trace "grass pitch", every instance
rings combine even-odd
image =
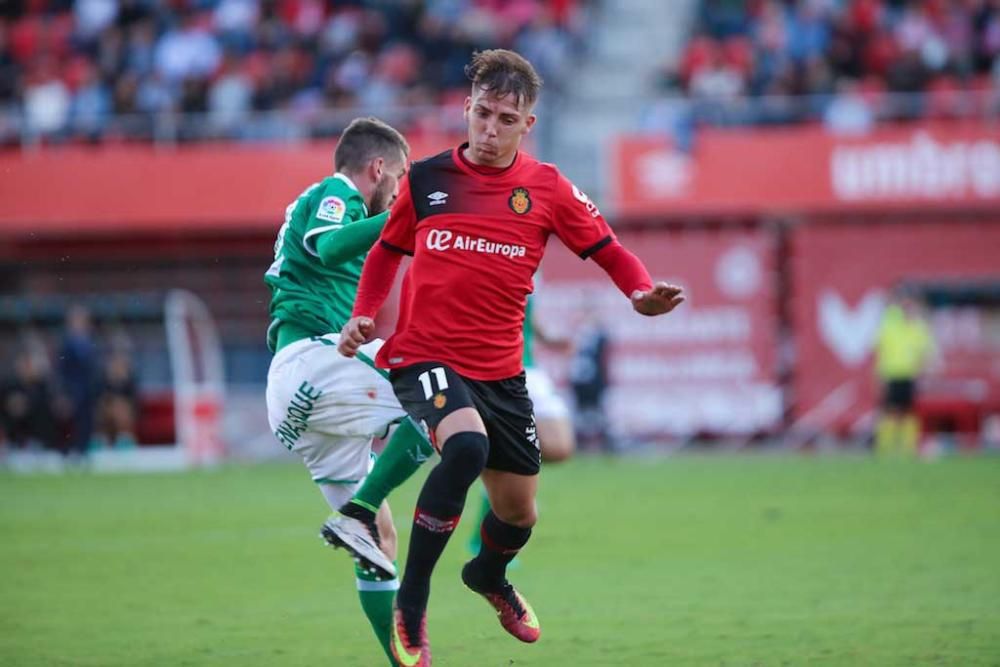
[[[658,460],[584,458],[542,470],[541,522],[512,577],[537,610],[544,630],[538,645],[522,645],[502,632],[487,604],[461,586],[458,575],[471,522],[470,512],[437,567],[428,624],[436,664],[446,667],[600,665],[1000,665],[1000,458],[953,458],[931,464],[834,458],[692,456]],[[322,546],[316,535],[326,507],[300,465],[275,464],[173,475],[0,477],[0,666],[213,665],[385,665],[358,605],[349,559]],[[393,499],[404,546],[414,499],[424,474],[419,472]]]

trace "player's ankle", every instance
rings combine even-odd
[[[374,522],[376,515],[374,511],[353,499],[343,505],[339,510],[340,514],[356,519],[365,523],[369,523]]]

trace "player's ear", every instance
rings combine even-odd
[[[374,181],[379,181],[384,171],[385,161],[383,157],[376,157],[370,162],[371,175]]]
[[[530,114],[526,119],[525,128],[523,134],[528,134],[535,123],[537,119],[536,114]]]
[[[472,99],[469,95],[465,99],[463,107],[463,116],[464,120],[468,121],[472,105]]]

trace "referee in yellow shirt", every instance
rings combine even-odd
[[[876,431],[876,452],[881,456],[901,454],[911,456],[916,454],[920,432],[919,423],[914,410],[918,379],[934,357],[935,346],[932,334],[921,313],[920,306],[910,293],[899,292],[895,301],[887,306],[880,326],[876,351],[876,371],[884,389],[882,411]]]

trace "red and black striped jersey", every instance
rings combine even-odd
[[[533,290],[532,279],[541,260],[549,235],[554,233],[570,249],[584,259],[612,242],[615,236],[595,205],[551,164],[543,163],[521,152],[505,170],[473,165],[461,155],[465,145],[412,164],[380,239],[382,247],[414,257],[403,282],[397,328],[378,354],[378,366],[392,368],[424,361],[442,361],[470,379],[493,380],[514,376],[522,370],[522,329],[527,297]]]

